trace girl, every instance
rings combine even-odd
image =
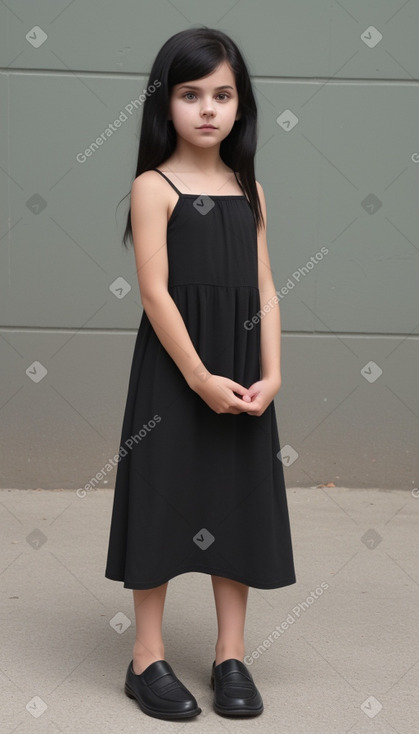
[[[169,719],[191,717],[201,713],[195,698],[174,673],[163,652],[162,617],[169,579],[192,570],[211,575],[219,630],[210,680],[214,691],[213,708],[221,715],[259,715],[264,703],[244,660],[244,627],[249,586],[268,590],[296,583],[286,494],[273,398],[280,388],[280,316],[266,242],[266,208],[263,190],[254,175],[257,111],[248,71],[239,49],[225,33],[204,27],[185,30],[171,37],[161,48],[152,67],[144,105],[136,175],[131,188],[131,203],[123,243],[132,237],[143,310],[134,351],[122,432],[105,575],[133,590],[136,624],[135,643],[125,682],[125,691],[150,716]]]

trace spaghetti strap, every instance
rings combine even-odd
[[[179,196],[182,196],[183,194],[175,185],[161,170],[157,168],[154,168],[150,170],[152,170],[156,171],[161,174],[176,192]],[[238,184],[243,192],[244,194],[244,189],[238,178],[238,177],[235,171],[234,170],[234,174]]]
[[[182,195],[182,191],[181,193],[174,184],[160,169],[156,168],[155,168],[151,170],[154,170],[160,173],[172,187],[176,192],[180,197]]]

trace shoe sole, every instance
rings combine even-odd
[[[214,711],[219,714],[227,716],[256,716],[261,714],[264,710],[264,705],[259,709],[254,709],[238,708],[240,709],[228,708],[226,709],[221,707],[213,701],[213,705]],[[215,692],[215,685],[214,678],[211,677],[210,686]]]
[[[259,710],[255,710],[253,709],[249,710],[243,709],[223,709],[218,706],[214,703],[214,711],[220,715],[229,716],[255,716],[259,715],[263,712],[264,708],[263,707]]]
[[[160,719],[170,719],[168,720],[190,718],[196,716],[201,713],[202,709],[199,707],[190,711],[176,713],[164,712],[160,712],[150,708],[140,699],[135,694],[126,683],[124,689],[127,696],[132,699],[136,700],[141,710],[149,716]]]

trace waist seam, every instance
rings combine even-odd
[[[195,286],[199,285],[210,286],[216,288],[250,288],[259,291],[259,287],[252,285],[238,285],[220,284],[204,283],[200,282],[196,283],[188,282],[190,283],[184,283],[168,284],[168,288],[180,287],[189,286]]]

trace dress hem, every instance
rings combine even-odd
[[[204,573],[208,575],[215,575],[242,583],[252,588],[267,589],[281,588],[296,583],[296,575],[290,577],[265,584],[257,583],[248,580],[244,580],[233,574],[228,575],[220,570],[214,569],[211,570],[198,567],[194,567],[186,570],[177,572],[162,580],[145,584],[128,581],[115,574],[105,573],[105,577],[110,580],[119,581],[124,582],[124,587],[132,590],[149,589],[157,587],[180,575],[193,572]]]

